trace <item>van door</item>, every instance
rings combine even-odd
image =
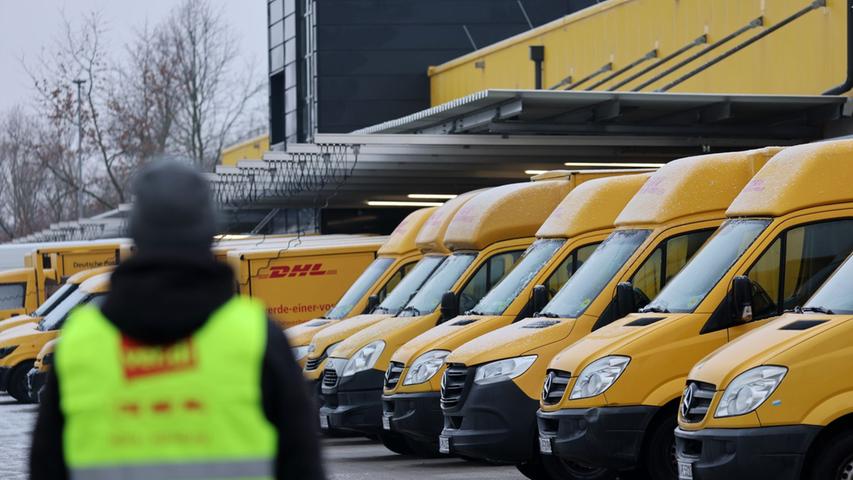
[[[729,341],[764,324],[766,320],[803,305],[806,301],[844,261],[853,250],[853,219],[846,218],[815,222],[790,228],[781,233],[750,268],[746,274],[753,284],[753,321],[728,328]]]

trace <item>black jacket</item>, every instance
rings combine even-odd
[[[206,322],[211,313],[233,296],[234,280],[230,269],[211,258],[146,258],[136,257],[120,265],[112,275],[111,290],[101,308],[106,317],[127,336],[148,344],[168,344],[189,336]],[[276,468],[276,479],[324,480],[316,423],[316,410],[308,395],[305,381],[282,331],[275,323],[269,321],[268,340],[262,367],[262,407],[269,421],[277,428],[279,440]],[[63,415],[60,408],[60,399],[57,376],[52,371],[48,377],[34,432],[30,464],[31,480],[60,480],[70,478],[63,456]]]

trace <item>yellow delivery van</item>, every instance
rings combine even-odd
[[[310,343],[315,333],[331,325],[335,322],[357,315],[371,313],[402,280],[423,256],[416,244],[415,240],[422,226],[435,211],[436,207],[417,210],[409,214],[393,231],[386,242],[377,252],[377,257],[362,273],[343,295],[335,306],[321,316],[303,324],[289,328],[285,331],[294,354],[301,367],[304,367]]]
[[[552,479],[550,472],[567,470],[550,456],[539,455],[536,417],[546,369],[554,354],[590,333],[644,306],[688,261],[724,220],[726,208],[752,177],[779,149],[764,149],[746,152],[717,154],[685,158],[670,162],[652,175],[616,219],[617,229],[603,242],[538,315],[486,334],[454,350],[446,359],[448,366],[444,376],[441,401],[445,421],[440,443],[443,451],[492,461],[516,464],[523,474]]]
[[[59,338],[57,337],[44,345],[37,355],[34,365],[27,374],[27,389],[29,396],[31,402],[39,402],[42,394],[48,372],[52,369],[54,356],[55,347]]]
[[[853,259],[849,259],[797,313],[787,313],[766,325],[738,338],[699,362],[690,372],[686,389],[679,408],[679,427],[676,431],[677,457],[681,478],[736,480],[740,479],[767,478],[782,480],[833,480],[849,478],[853,453],[853,379],[849,374],[853,333]]]
[[[536,177],[533,181],[499,186],[477,194],[456,212],[448,227],[444,242],[452,253],[398,314],[360,331],[339,343],[331,353],[324,372],[321,390],[324,405],[320,410],[320,427],[355,431],[367,434],[378,434],[388,448],[397,452],[407,451],[405,440],[395,433],[382,429],[381,400],[385,374],[392,354],[399,346],[436,325],[456,317],[458,313],[470,310],[510,270],[526,248],[533,242],[535,233],[547,217],[572,188],[571,175],[561,173]]]
[[[485,333],[531,315],[540,310],[597,247],[612,231],[615,218],[649,177],[647,173],[612,172],[618,176],[603,179],[604,171],[572,172],[573,189],[550,215],[536,233],[536,240],[521,257],[517,265],[499,282],[467,313],[435,327],[407,342],[393,354],[385,378],[383,402],[383,427],[401,434],[414,453],[430,455],[438,451],[438,437],[444,425],[440,405],[440,379],[443,374],[443,361],[450,351]]]
[[[853,152],[853,141],[810,144],[789,148],[774,156],[736,197],[727,212],[728,220],[682,271],[639,313],[630,315],[590,335],[558,354],[550,364],[539,420],[542,445],[564,461],[579,463],[599,472],[600,478],[610,478],[609,470],[631,470],[639,468],[654,480],[675,478],[677,474],[672,454],[679,401],[689,369],[705,355],[772,318],[802,305],[853,250],[853,170],[848,165]]]
[[[23,324],[0,333],[0,391],[6,391],[19,402],[28,403],[31,399],[28,391],[27,376],[34,364],[36,357],[46,343],[58,337],[59,331],[71,310],[78,305],[94,302],[98,305],[104,300],[109,288],[109,280],[111,272],[96,275],[85,281],[55,307],[39,322]]]
[[[114,266],[107,266],[82,271],[75,274],[68,278],[64,284],[44,301],[35,311],[30,314],[24,315],[17,315],[4,320],[0,321],[0,332],[27,323],[37,323],[65,299],[69,295],[75,291],[84,281],[96,275],[112,271]]]
[[[436,209],[421,228],[416,237],[415,244],[424,256],[390,294],[370,313],[357,316],[337,322],[313,335],[308,351],[304,372],[306,378],[314,392],[320,393],[320,385],[328,357],[336,345],[361,330],[399,313],[406,304],[433,274],[444,261],[449,253],[443,242],[448,227],[456,212],[481,191],[474,191],[457,196]],[[322,403],[322,398],[318,396],[318,403]]]
[[[107,242],[85,242],[55,245],[48,245],[36,249],[26,257],[25,268],[11,269],[0,272],[0,320],[13,316],[33,312],[40,305],[72,275],[81,271],[104,266],[116,265],[122,258],[126,258],[131,252],[131,246],[127,241],[118,240]]]
[[[291,246],[286,244],[258,249],[237,249],[228,252],[228,262],[234,270],[240,293],[258,298],[265,303],[270,317],[286,328],[296,325],[317,317],[331,309],[362,272],[376,259],[377,252],[389,237],[373,237],[349,238],[316,245]]]

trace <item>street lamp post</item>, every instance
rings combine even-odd
[[[77,85],[77,112],[78,134],[77,163],[77,186],[76,207],[78,220],[82,220],[83,216],[83,181],[82,158],[83,133],[82,122],[82,85],[87,81],[83,79],[76,79],[72,81]]]

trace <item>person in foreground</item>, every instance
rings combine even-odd
[[[209,248],[216,229],[209,187],[201,174],[177,162],[163,161],[144,167],[134,182],[135,202],[128,227],[136,246],[135,256],[118,267],[112,275],[110,292],[101,303],[97,299],[71,313],[57,347],[54,372],[50,374],[34,431],[29,473],[33,480],[179,479],[325,479],[312,407],[303,380],[282,330],[267,318],[264,307],[252,299],[235,296],[232,270],[215,260]]]

